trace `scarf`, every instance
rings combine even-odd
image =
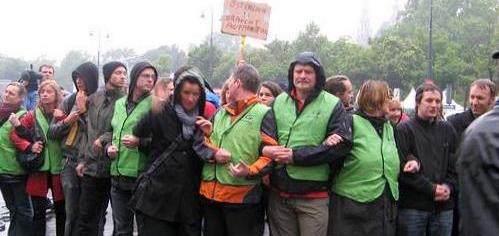
[[[198,115],[198,109],[196,108],[189,112],[185,111],[183,107],[179,104],[175,104],[174,107],[176,113],[182,124],[182,133],[184,138],[188,140],[189,139],[193,136],[195,129],[196,125],[195,127],[196,118]]]
[[[0,106],[0,123],[3,124],[9,117],[11,113],[15,113],[16,112],[20,109],[20,105],[10,104],[6,103],[2,103]]]

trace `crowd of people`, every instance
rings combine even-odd
[[[19,81],[7,85],[0,108],[0,189],[10,213],[9,236],[46,235],[46,210],[50,206],[47,196],[50,189],[56,216],[56,236],[103,235],[108,204],[112,207],[113,235],[156,235],[255,236],[264,234],[267,222],[269,235],[284,236],[399,235],[403,236],[438,235],[492,235],[499,232],[498,197],[498,106],[494,106],[497,86],[488,79],[475,80],[470,86],[469,95],[470,109],[445,119],[442,110],[442,92],[434,83],[424,83],[416,89],[415,116],[410,118],[404,113],[399,101],[394,99],[387,82],[369,79],[361,84],[354,102],[354,89],[348,77],[343,75],[327,77],[319,56],[310,52],[302,52],[289,64],[287,87],[268,81],[262,82],[257,69],[243,62],[237,64],[217,97],[199,69],[192,66],[183,66],[174,73],[173,78],[159,76],[155,67],[147,62],[138,62],[130,71],[122,62],[112,61],[102,67],[104,86],[98,89],[99,68],[89,61],[80,65],[70,74],[77,92],[65,95],[54,79],[54,66],[42,65],[37,72],[31,70],[23,72]],[[499,60],[499,51],[492,56]]]

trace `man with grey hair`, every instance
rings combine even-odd
[[[499,207],[497,201],[499,190],[498,179],[499,173],[499,155],[497,151],[499,147],[499,106],[499,101],[496,101],[494,108],[489,112],[481,116],[466,129],[458,154],[457,168],[460,192],[466,194],[460,194],[459,199],[459,203],[461,215],[459,230],[460,235],[495,235],[499,230]],[[499,49],[492,54],[493,59],[499,60]]]

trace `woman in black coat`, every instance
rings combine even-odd
[[[204,138],[202,133],[195,123],[198,116],[202,115],[204,109],[205,97],[202,74],[194,67],[185,67],[176,73],[173,101],[164,105],[159,111],[154,109],[139,122],[132,133],[140,140],[139,149],[149,154],[150,160],[149,166],[138,180],[136,189],[131,201],[131,206],[136,212],[138,216],[138,225],[139,235],[200,235],[199,185],[202,166],[202,158],[210,159],[213,155],[213,151],[204,145]]]

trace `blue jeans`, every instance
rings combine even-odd
[[[38,93],[35,89],[35,91],[28,92],[26,97],[25,100],[24,104],[25,108],[29,111],[30,110],[34,110],[35,106],[36,107],[38,100]]]
[[[452,231],[453,219],[453,210],[450,210],[438,212],[431,212],[412,209],[399,209],[398,218],[397,235],[402,236],[450,236]]]
[[[10,214],[10,225],[8,231],[8,236],[28,236],[32,235],[33,215],[33,211],[31,199],[25,190],[26,181],[24,180],[17,182],[10,182],[8,183],[0,182],[0,189]]]
[[[134,217],[134,213],[131,209],[128,204],[133,194],[133,188],[135,184],[135,178],[130,178],[126,177],[122,178],[118,177],[113,177],[111,181],[111,203],[113,214],[113,222],[114,226],[113,231],[113,236],[133,236]]]

